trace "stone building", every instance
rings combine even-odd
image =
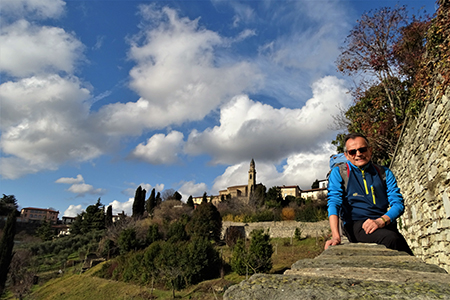
[[[213,202],[214,204],[224,199],[231,198],[237,198],[242,200],[248,202],[251,196],[254,192],[257,185],[256,182],[256,166],[253,158],[250,163],[250,167],[248,173],[248,183],[245,185],[239,185],[231,186],[219,191],[219,195],[212,196],[208,196],[206,200]],[[315,189],[305,190],[301,190],[298,185],[288,185],[278,186],[284,199],[288,196],[300,197],[305,199],[309,198],[312,200],[317,200],[327,195],[326,180],[319,180],[319,188]],[[203,198],[202,196],[193,197],[194,204],[200,204]]]
[[[44,221],[45,220],[49,221],[53,224],[56,224],[58,220],[58,216],[59,212],[51,209],[44,209],[40,208],[26,207],[21,210],[21,213],[19,218],[18,219],[19,222],[30,223],[39,223]]]
[[[225,199],[230,197],[235,198],[240,198],[247,201],[249,200],[256,187],[256,169],[254,159],[252,159],[250,163],[250,167],[248,173],[248,185],[240,185],[228,187],[224,190],[219,191],[219,197],[218,195],[219,200],[223,198]]]

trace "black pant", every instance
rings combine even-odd
[[[373,243],[385,245],[387,248],[395,250],[407,252],[408,254],[413,255],[413,254],[406,241],[404,237],[398,231],[396,223],[392,223],[382,228],[377,229],[377,230],[370,234],[366,234],[362,226],[365,220],[358,221],[352,222],[347,222],[344,226],[344,234],[346,235],[350,242],[354,243],[358,242],[367,243]]]

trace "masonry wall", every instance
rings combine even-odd
[[[223,222],[222,231],[222,238],[225,232],[228,227],[232,226],[236,226],[243,227],[245,231],[246,237],[250,237],[250,233],[254,230],[262,229],[266,231],[268,230],[271,238],[280,238],[293,237],[296,228],[299,228],[302,237],[320,237],[330,233],[329,223],[327,219],[326,221],[314,222],[305,222],[289,221],[267,222],[248,223],[234,222],[227,221]]]
[[[450,88],[443,97],[436,98],[428,104],[418,118],[409,121],[403,133],[391,168],[397,178],[398,184],[405,199],[405,212],[400,219],[399,226],[415,255],[421,258],[426,262],[440,266],[450,273],[450,127]]]

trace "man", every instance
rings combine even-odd
[[[329,220],[332,233],[332,238],[325,243],[325,250],[330,246],[341,244],[339,229],[339,216],[344,220],[344,233],[351,242],[375,243],[384,245],[388,248],[406,252],[411,255],[413,254],[403,236],[398,232],[395,220],[404,212],[404,202],[393,173],[387,167],[376,167],[371,163],[372,150],[366,137],[360,134],[353,133],[345,137],[344,153],[348,161],[348,183],[346,188],[338,167],[333,168],[329,177],[328,190],[328,208]],[[377,168],[383,168],[386,176],[385,181],[381,177],[382,171]]]

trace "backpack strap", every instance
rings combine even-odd
[[[347,189],[350,172],[350,169],[347,163],[341,163],[337,165],[339,168],[339,172],[344,182],[344,187],[346,191]]]
[[[386,191],[387,192],[386,175],[385,169],[383,167],[373,163],[373,167],[374,166],[382,181]]]

